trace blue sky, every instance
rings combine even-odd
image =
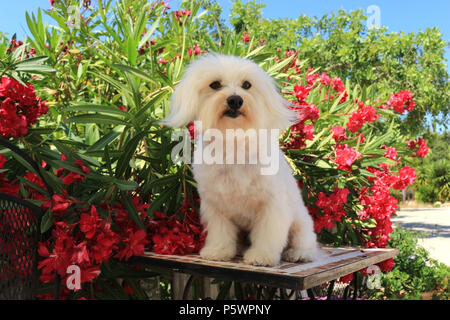
[[[422,30],[428,27],[438,27],[443,34],[443,38],[446,42],[450,42],[450,1],[446,0],[421,1],[415,0],[397,0],[393,1],[383,0],[347,0],[343,1],[331,0],[302,1],[298,0],[259,0],[267,6],[263,9],[263,18],[295,18],[302,14],[313,16],[319,16],[336,11],[341,8],[351,10],[361,8],[365,10],[371,5],[377,5],[380,9],[380,17],[381,25],[386,26],[388,30],[394,32],[403,31],[407,33]],[[22,39],[26,32],[25,11],[36,12],[38,7],[49,10],[50,6],[48,0],[23,0],[7,1],[3,0],[0,12],[0,32],[12,34],[17,33],[18,38]],[[218,0],[223,9],[223,18],[228,21],[232,0]],[[168,0],[172,10],[177,9],[181,0]],[[447,47],[445,58],[450,60],[450,51]]]

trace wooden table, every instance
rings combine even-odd
[[[315,262],[299,263],[282,262],[278,265],[273,267],[252,266],[243,263],[241,256],[227,262],[205,260],[198,255],[187,255],[183,256],[158,254],[151,252],[146,252],[143,256],[133,259],[138,263],[156,269],[170,270],[177,273],[185,273],[198,276],[243,282],[252,282],[282,288],[305,290],[342,277],[394,257],[398,254],[398,249],[372,249],[353,247],[324,247],[328,255]]]

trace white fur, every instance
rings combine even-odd
[[[300,260],[309,261],[317,259],[322,252],[317,242],[313,227],[313,222],[304,204],[292,171],[278,146],[279,171],[273,175],[261,175],[261,164],[228,165],[224,164],[194,164],[193,168],[201,201],[201,217],[207,231],[206,244],[199,254],[204,258],[214,260],[231,260],[238,252],[238,233],[242,230],[248,232],[251,245],[244,253],[243,259],[247,263],[257,265],[277,265],[281,257],[285,260],[295,262]],[[295,115],[288,107],[288,103],[280,95],[272,78],[253,62],[236,57],[216,54],[210,54],[198,59],[188,68],[173,95],[171,113],[162,123],[175,127],[181,127],[194,120],[202,121],[203,129],[216,128],[222,131],[229,129],[270,129],[275,128],[284,129],[295,121]],[[234,94],[242,96],[244,100],[243,115],[234,119],[223,116],[226,107],[226,98]],[[223,87],[219,90],[210,89],[209,84],[217,80],[221,81]],[[241,86],[245,79],[253,85],[249,90],[244,90]]]

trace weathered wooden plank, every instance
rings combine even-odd
[[[148,266],[172,271],[228,280],[234,280],[244,282],[254,282],[279,287],[303,290],[341,277],[394,257],[398,254],[398,249],[372,249],[349,247],[341,247],[337,248],[325,247],[327,255],[318,261],[306,263],[297,263],[283,262],[277,266],[269,267],[255,266],[244,264],[241,257],[237,257],[230,261],[225,262],[219,261],[211,261],[203,259],[198,255],[179,256],[175,255],[163,255],[150,252],[146,252],[142,257],[136,257],[134,261]]]

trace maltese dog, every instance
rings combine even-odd
[[[201,201],[200,215],[207,232],[205,244],[200,253],[201,257],[211,260],[227,261],[241,253],[243,239],[248,240],[242,259],[246,264],[269,266],[278,265],[281,259],[291,262],[316,260],[322,253],[313,229],[313,222],[304,204],[292,171],[279,147],[279,133],[297,121],[296,113],[289,109],[289,102],[282,98],[274,80],[254,62],[237,57],[212,53],[199,58],[188,67],[181,81],[176,87],[171,100],[171,112],[162,122],[170,127],[183,127],[194,121],[196,129],[206,142],[203,151],[214,143],[214,159],[224,161],[196,161],[198,153],[194,153],[193,171]],[[261,150],[272,150],[269,162],[261,158]],[[245,151],[244,157],[237,156],[237,149]],[[263,171],[272,165],[272,170]],[[270,131],[277,134],[265,134]]]

